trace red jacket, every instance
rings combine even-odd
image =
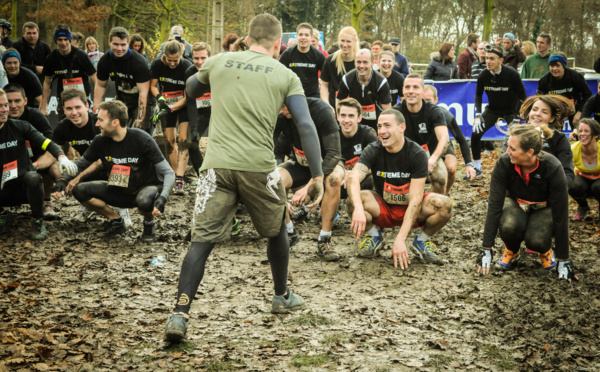
[[[472,79],[471,70],[472,64],[476,58],[467,48],[458,56],[458,73],[459,79]]]

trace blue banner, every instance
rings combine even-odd
[[[436,82],[426,81],[426,84],[434,85],[438,91],[439,105],[448,108],[456,118],[456,120],[466,138],[470,138],[475,115],[475,107],[474,100],[476,88],[476,80],[462,80],[460,81]],[[493,127],[487,131],[483,137],[484,140],[500,140],[507,137],[495,127]],[[523,80],[526,91],[528,97],[535,95],[537,90],[538,80]],[[597,79],[586,80],[593,94],[597,94]],[[569,133],[573,130],[568,120],[565,121],[564,133]],[[484,92],[482,110],[487,106],[487,96]],[[507,131],[507,126],[504,126],[503,130]]]

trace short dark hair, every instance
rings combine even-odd
[[[414,73],[409,73],[405,78],[405,83],[406,81],[406,80],[415,78],[420,80],[421,82],[422,87],[424,88],[425,85],[422,76],[417,73],[412,72]]]
[[[267,13],[256,15],[250,22],[249,27],[249,32],[250,44],[257,44],[263,47],[268,48],[272,47],[275,41],[281,38],[282,34],[282,26],[278,19],[272,15]]]
[[[121,39],[124,39],[129,40],[130,35],[126,28],[121,27],[114,27],[110,30],[109,35],[109,42],[111,42],[113,37],[117,37]]]
[[[22,28],[22,32],[25,33],[26,29],[29,28],[35,28],[39,33],[39,26],[34,22],[27,22],[25,23],[24,23]]]
[[[547,33],[541,33],[537,36],[540,37],[541,37],[545,38],[548,44],[551,44],[552,42],[551,36]]]
[[[579,128],[580,124],[586,124],[591,127],[590,128],[592,137],[595,136],[600,136],[600,125],[596,120],[589,118],[584,118],[579,121],[577,126],[579,130]]]
[[[3,88],[6,93],[21,93],[22,97],[24,98],[28,97],[26,95],[25,89],[19,84],[15,83],[10,83],[6,85]]]
[[[110,120],[119,120],[120,127],[126,127],[129,117],[128,118],[127,107],[124,103],[118,100],[112,100],[110,101],[104,101],[98,105],[98,110],[106,110],[108,114]]]
[[[87,104],[87,98],[85,93],[86,92],[82,90],[77,88],[69,88],[64,90],[61,94],[61,101],[63,105],[63,107],[65,102],[74,98],[79,98],[84,105]]]
[[[470,44],[476,43],[479,38],[480,38],[478,34],[472,33],[467,36],[466,41],[467,46],[469,47],[472,45]]]
[[[395,119],[398,124],[399,125],[404,123],[405,125],[406,121],[402,113],[399,111],[395,109],[388,109],[381,112],[380,116],[385,115],[389,115],[389,114],[393,115]]]
[[[355,108],[357,110],[358,116],[362,115],[362,108],[359,102],[355,99],[350,97],[342,100],[338,101],[336,109],[336,112],[339,116],[340,110],[342,106],[347,107]]]
[[[313,29],[312,25],[306,22],[299,23],[296,29],[296,33],[298,33],[301,28],[305,28],[310,30],[310,34],[312,38],[313,30]]]

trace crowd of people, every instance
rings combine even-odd
[[[481,42],[479,35],[470,34],[455,64],[456,46],[443,42],[423,76],[411,71],[406,57],[399,53],[400,40],[361,42],[354,27],[340,29],[335,48],[324,51],[318,40],[319,33],[308,22],[297,25],[295,41],[283,46],[281,24],[275,17],[261,13],[250,22],[248,36],[227,35],[221,52],[213,56],[209,44],[186,42],[181,26],[175,26],[153,62],[147,58],[144,39],[119,26],[109,30],[109,51],[100,53],[96,39],[73,33],[67,24],[56,25],[53,35],[56,50],[39,40],[39,27],[31,21],[22,26],[23,39],[13,42],[6,37],[7,22],[0,19],[5,49],[1,58],[7,77],[0,91],[0,163],[3,169],[0,190],[0,234],[10,234],[14,217],[9,207],[29,203],[33,220],[31,238],[42,240],[48,236],[43,218],[58,215],[50,199],[72,196],[82,205],[76,218],[84,222],[93,212],[107,219],[101,235],[109,238],[123,233],[132,225],[128,209],[137,208],[143,216],[142,239],[151,243],[156,237],[155,218],[162,216],[171,193],[185,195],[184,173],[190,162],[198,176],[189,249],[182,264],[175,309],[166,322],[165,339],[180,342],[186,335],[190,307],[203,276],[206,261],[215,244],[239,232],[238,205],[243,204],[257,232],[268,239],[267,253],[274,281],[273,313],[283,313],[303,307],[305,301],[286,286],[290,247],[301,239],[293,223],[319,208],[321,223],[315,254],[327,262],[342,258],[332,239],[332,225],[339,219],[340,201],[346,205],[352,236],[364,239],[357,249],[358,257],[376,257],[384,244],[383,228],[399,228],[390,248],[394,266],[405,270],[411,263],[411,254],[426,263],[444,264],[431,238],[451,220],[453,211],[451,193],[459,163],[449,132],[456,140],[464,160],[465,180],[481,177],[481,137],[501,119],[512,123],[503,148],[492,172],[487,213],[480,253],[475,264],[479,273],[490,273],[497,233],[505,246],[497,265],[500,269],[512,269],[521,255],[522,242],[527,251],[537,253],[544,270],[556,270],[560,279],[577,279],[569,256],[568,195],[580,206],[573,220],[589,222],[589,198],[600,200],[600,126],[594,118],[600,108],[582,76],[568,67],[565,53],[551,51],[551,36],[542,32],[537,39],[537,51],[526,59],[519,40],[510,32],[492,43]],[[475,110],[471,148],[451,112],[438,105],[437,89],[426,80],[476,79]],[[48,103],[54,83],[59,103],[59,124],[52,129],[48,120]],[[538,95],[527,98],[522,79],[539,78]],[[570,143],[562,130],[566,118],[577,126]],[[109,78],[116,87],[116,99],[105,99]],[[204,158],[199,148],[200,137],[209,137]],[[162,150],[152,135],[162,132],[165,146]],[[419,228],[412,242],[408,240],[412,228]],[[489,103],[482,107],[484,92]]]

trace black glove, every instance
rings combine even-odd
[[[159,94],[157,97],[157,102],[161,110],[165,110],[169,112],[171,112],[172,111],[170,106],[166,100],[162,95],[163,94]]]
[[[154,205],[161,213],[164,213],[164,211],[167,200],[164,196],[160,195],[156,198]]]
[[[53,188],[52,189],[52,193],[58,192],[59,193],[63,193],[65,190],[68,183],[66,179],[62,178],[58,179],[60,180],[57,180]]]

